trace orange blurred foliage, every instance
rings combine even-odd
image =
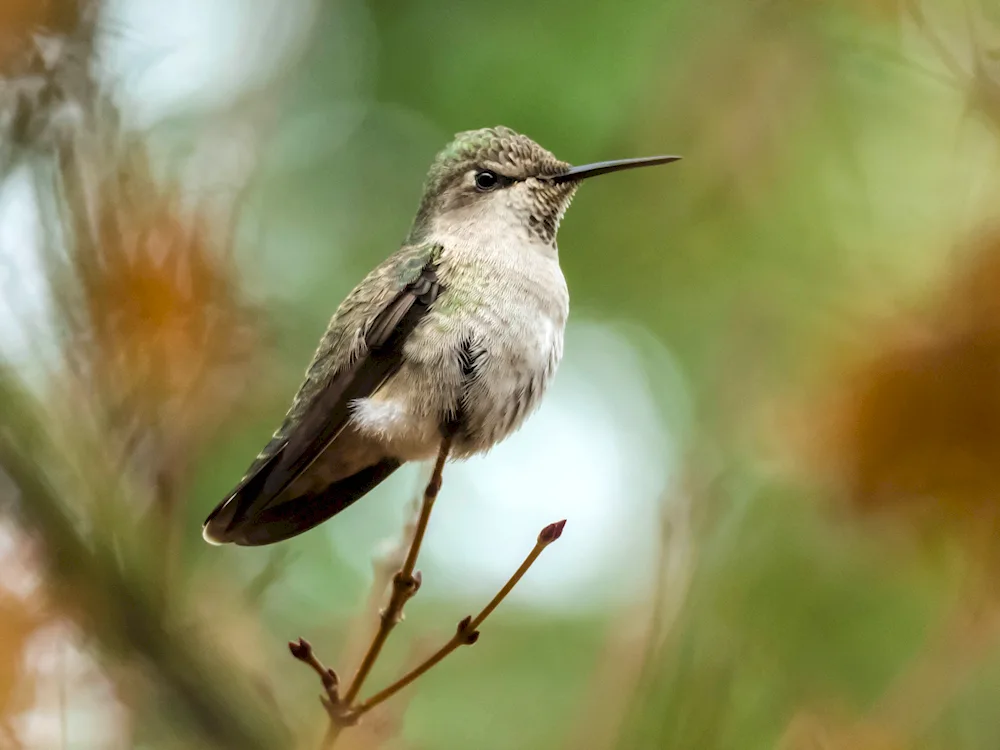
[[[36,675],[25,664],[25,650],[34,635],[42,628],[54,620],[55,614],[43,600],[42,592],[33,582],[34,577],[30,570],[30,544],[15,544],[0,557],[4,572],[4,584],[0,589],[0,746],[15,747],[16,737],[10,722],[34,703]]]
[[[125,150],[116,168],[104,175],[92,190],[67,190],[66,222],[74,242],[56,287],[66,330],[65,350],[79,390],[100,409],[110,430],[123,433],[127,443],[152,441],[159,465],[153,469],[159,475],[163,464],[183,464],[200,443],[230,415],[252,381],[249,366],[257,352],[260,338],[254,310],[242,301],[239,279],[228,245],[231,240],[227,233],[212,232],[219,226],[197,210],[185,210],[179,187],[156,182],[143,148],[136,144]]]
[[[926,522],[929,528],[969,531],[979,540],[990,539],[1000,522],[1000,351],[1000,231],[994,231],[975,242],[924,315],[905,321],[904,325],[866,343],[866,357],[843,374],[830,414],[829,430],[821,431],[821,451],[848,487],[854,506],[864,511],[888,511]]]
[[[4,0],[0,5],[0,72],[11,73],[11,67],[24,59],[33,44],[32,36],[36,33],[52,33],[59,34],[69,32],[77,27],[84,3],[78,0]]]

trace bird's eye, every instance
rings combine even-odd
[[[497,188],[502,183],[497,174],[488,170],[483,170],[476,173],[474,179],[476,188],[481,191],[489,191]]]

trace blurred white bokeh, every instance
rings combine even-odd
[[[102,56],[112,80],[126,93],[128,113],[146,126],[174,114],[225,108],[251,90],[263,86],[288,66],[305,43],[315,17],[316,0],[166,0],[113,0],[107,4],[107,33]]]

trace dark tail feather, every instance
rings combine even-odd
[[[309,530],[345,509],[378,485],[403,464],[398,459],[385,459],[340,480],[318,493],[301,496],[274,504],[256,513],[250,507],[239,508],[245,503],[252,507],[252,501],[241,498],[239,493],[215,510],[206,522],[205,538],[215,543],[234,543],[241,546],[263,546],[283,541]],[[219,527],[225,519],[231,519],[223,529]],[[230,511],[224,506],[236,504]]]

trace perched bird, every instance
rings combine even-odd
[[[448,435],[451,457],[461,458],[484,452],[516,430],[537,406],[561,359],[569,296],[559,262],[555,236],[563,216],[582,179],[624,169],[668,163],[680,157],[662,156],[570,166],[527,137],[502,126],[460,133],[436,158],[428,174],[421,203],[405,244],[361,281],[336,310],[286,418],[232,493],[213,510],[204,524],[203,537],[213,544],[264,545],[288,539],[320,524],[355,502],[406,462],[433,458]]]

